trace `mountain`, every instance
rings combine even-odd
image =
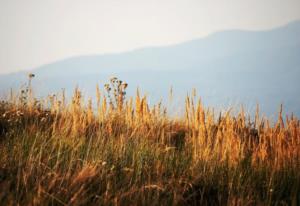
[[[243,103],[251,112],[258,102],[262,111],[267,115],[275,114],[278,110],[280,104],[284,103],[285,111],[289,113],[293,112],[300,116],[300,20],[281,27],[265,31],[249,31],[233,30],[218,32],[203,38],[171,46],[145,48],[123,53],[100,55],[80,56],[66,59],[42,66],[32,70],[36,77],[34,83],[36,93],[43,96],[50,93],[57,92],[64,88],[70,94],[76,85],[83,89],[84,93],[89,96],[94,94],[96,83],[103,85],[112,76],[116,76],[129,83],[129,94],[133,94],[137,87],[149,94],[151,100],[156,101],[161,98],[166,99],[170,86],[173,86],[175,102],[177,106],[181,104],[180,99],[184,99],[184,95],[193,88],[197,89],[203,101],[207,105],[222,108]],[[27,75],[23,72],[0,76],[0,92],[4,93],[11,88],[19,88],[22,83],[26,82]]]

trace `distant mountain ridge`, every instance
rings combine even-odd
[[[93,95],[96,83],[104,84],[110,76],[117,76],[129,83],[129,94],[132,94],[138,85],[143,91],[147,91],[154,101],[166,97],[170,86],[174,87],[175,94],[181,97],[193,88],[197,89],[204,102],[208,105],[220,107],[242,103],[252,108],[256,103],[260,104],[263,111],[267,114],[275,113],[280,103],[284,103],[288,112],[293,112],[300,115],[300,85],[299,81],[300,73],[300,20],[281,27],[265,31],[248,31],[234,30],[218,32],[203,38],[171,46],[147,48],[116,54],[82,56],[70,58],[42,66],[33,70],[37,77],[33,82],[39,86],[35,89],[38,94],[45,95],[51,92],[56,92],[65,87],[70,94],[76,85],[81,86],[87,95]],[[10,87],[17,88],[22,82],[26,81],[26,76],[23,72],[0,76],[0,92],[7,91]]]

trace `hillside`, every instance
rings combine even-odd
[[[151,105],[145,97],[139,94],[130,97],[124,96],[127,86],[114,77],[107,85],[107,90],[118,88],[116,96],[98,92],[96,110],[89,104],[82,104],[82,97],[77,89],[72,102],[66,103],[63,97],[49,97],[49,102],[43,101],[35,102],[30,89],[14,101],[0,101],[0,205],[144,205],[300,205],[300,120],[295,116],[285,116],[279,111],[275,124],[257,112],[254,118],[249,117],[242,109],[237,115],[226,113],[217,116],[203,105],[197,96],[186,96],[185,114],[177,118],[169,117],[165,111],[170,107],[163,107],[160,103]]]

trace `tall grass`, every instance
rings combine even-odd
[[[11,94],[10,100],[2,101],[0,107],[0,205],[7,205],[300,205],[300,122],[295,116],[288,116],[283,120],[281,109],[278,115],[278,121],[272,125],[268,119],[261,118],[258,110],[253,121],[242,111],[235,116],[229,112],[217,115],[210,109],[206,109],[194,95],[186,97],[185,113],[181,118],[177,119],[168,116],[165,108],[160,104],[149,107],[146,96],[142,96],[138,90],[135,98],[126,98],[126,90],[127,84],[113,78],[103,91],[97,87],[96,110],[91,100],[84,104],[81,92],[76,87],[72,100],[67,104],[64,93],[54,96],[50,96],[45,100],[35,100],[31,88],[26,88],[18,95]]]

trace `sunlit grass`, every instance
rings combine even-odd
[[[84,104],[82,95],[78,88],[74,91],[73,100],[67,103],[64,94],[49,97],[45,100],[35,100],[30,85],[17,96],[11,94],[10,100],[3,101],[0,106],[0,204],[5,205],[179,205],[193,204],[198,205],[300,205],[300,122],[295,116],[283,118],[280,110],[276,124],[271,124],[268,120],[260,117],[258,110],[253,121],[243,111],[233,116],[230,112],[217,115],[211,110],[205,108],[195,95],[186,97],[185,114],[180,118],[175,119],[167,115],[166,108],[159,104],[150,107],[146,96],[142,96],[138,90],[134,98],[126,97],[127,84],[113,78],[103,91],[97,87],[96,109],[91,100]]]

